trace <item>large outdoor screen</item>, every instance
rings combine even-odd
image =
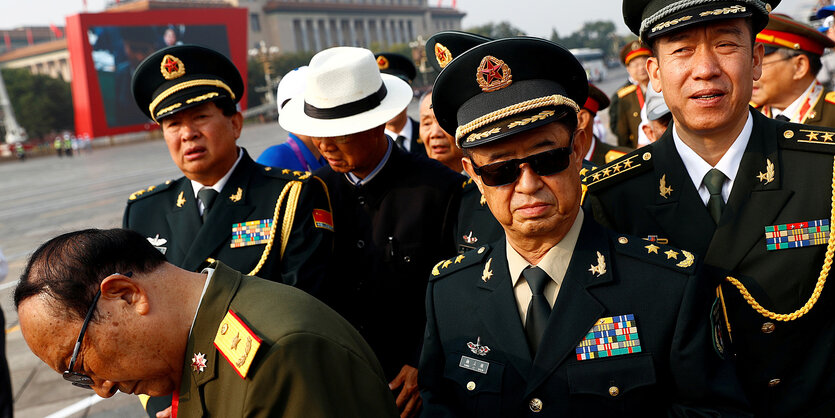
[[[130,80],[135,69],[143,59],[158,49],[177,44],[195,44],[214,49],[230,58],[238,67],[246,84],[246,9],[236,8],[215,8],[211,9],[171,9],[135,12],[84,14],[72,16],[67,19],[67,37],[73,76],[72,87],[77,133],[96,137],[152,129],[157,126],[142,113],[135,103],[130,90]],[[246,103],[245,96],[240,103]]]

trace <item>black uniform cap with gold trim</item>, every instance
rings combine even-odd
[[[478,45],[457,57],[439,74],[433,89],[433,107],[439,123],[444,130],[454,135],[458,146],[464,148],[475,147],[558,120],[567,115],[574,118],[580,106],[585,103],[588,93],[588,83],[584,68],[569,51],[554,43],[539,38],[517,37],[497,40]]]
[[[425,45],[425,49],[427,60],[434,69],[439,72],[444,68],[455,58],[470,49],[478,45],[491,41],[494,39],[471,33],[459,31],[442,31],[431,36],[427,41]]]
[[[147,116],[157,122],[163,118],[182,110],[202,104],[208,101],[229,100],[236,104],[244,93],[244,86],[240,73],[231,61],[221,53],[204,47],[193,45],[178,45],[159,50],[146,58],[137,68],[132,79],[132,93],[137,104]]]
[[[374,55],[381,73],[393,75],[409,83],[410,83],[415,79],[417,72],[416,68],[412,60],[400,54],[388,52],[385,52]]]
[[[657,37],[677,30],[695,25],[703,25],[714,20],[752,17],[755,34],[764,28],[768,22],[768,14],[779,4],[781,0],[623,0],[622,10],[624,17],[624,21],[633,33],[639,36],[642,41],[646,42]]]

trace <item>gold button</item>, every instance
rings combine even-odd
[[[477,252],[478,254],[482,254],[485,250],[485,247],[480,247],[482,248],[479,248]]]
[[[793,138],[794,134],[794,132],[790,130],[785,130],[783,136],[784,134],[784,138],[789,139]]]
[[[639,115],[639,113],[637,112],[633,112],[633,117],[638,117]]]
[[[537,398],[532,398],[529,403],[529,407],[532,412],[537,413],[541,411],[543,406],[543,404],[541,400]]]
[[[611,386],[608,391],[611,396],[613,397],[617,397],[619,394],[619,388],[616,386]]]
[[[768,334],[772,333],[775,329],[775,324],[771,322],[764,322],[761,328],[761,331],[766,334]]]
[[[652,157],[651,153],[647,152],[642,155],[643,160],[646,161],[650,160]]]
[[[768,383],[768,386],[772,388],[775,387],[781,383],[781,379],[777,378],[773,378],[775,379],[771,379]]]
[[[621,244],[626,244],[628,243],[628,239],[625,237],[619,237],[618,242]]]
[[[471,381],[469,381],[466,386],[469,391],[473,391],[476,387],[476,386],[475,382]]]

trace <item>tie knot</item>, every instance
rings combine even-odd
[[[710,195],[717,195],[721,194],[723,184],[724,184],[726,177],[721,171],[715,168],[711,168],[705,175],[703,179],[703,183],[706,187]]]
[[[212,204],[215,199],[219,193],[215,190],[209,187],[205,187],[198,191],[198,197],[204,206],[204,211],[208,211]]]
[[[523,274],[530,288],[533,295],[544,295],[544,290],[550,278],[545,271],[538,267],[530,267],[523,270]]]

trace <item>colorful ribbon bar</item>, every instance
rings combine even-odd
[[[270,239],[270,233],[272,225],[272,219],[263,219],[234,224],[232,226],[232,240],[230,244],[230,248],[237,248],[247,246],[262,244],[266,244]]]
[[[768,251],[792,248],[798,248],[816,245],[822,245],[827,243],[829,238],[830,230],[829,219],[819,220],[769,226],[765,226],[765,234],[767,249]]]
[[[641,352],[641,347],[635,320],[633,314],[600,318],[575,349],[578,361]]]

